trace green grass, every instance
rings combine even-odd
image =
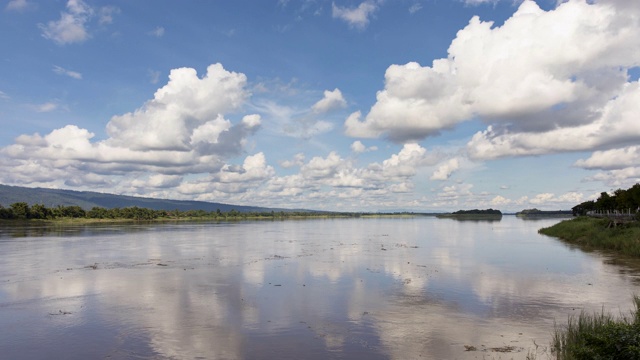
[[[633,359],[640,359],[640,314],[638,310],[640,303],[640,297],[634,296],[635,310],[628,315],[621,317],[617,319],[610,314],[604,313],[588,314],[583,312],[577,316],[570,316],[567,325],[562,327],[556,327],[552,343],[553,352],[558,360],[577,360],[598,359],[602,360]]]
[[[640,257],[640,224],[637,222],[622,225],[615,228],[607,228],[609,220],[584,217],[579,217],[571,220],[565,220],[553,226],[539,230],[540,234],[556,237],[570,243],[593,249],[611,250],[626,255],[636,257]]]

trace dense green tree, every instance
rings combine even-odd
[[[615,199],[606,192],[601,192],[600,196],[596,201],[596,209],[601,210],[611,210],[615,208],[616,203]]]
[[[590,211],[609,211],[616,210],[624,212],[628,211],[637,212],[640,210],[640,184],[636,184],[628,189],[618,189],[614,191],[612,196],[606,192],[601,193],[597,200],[593,201],[587,201],[577,205],[572,208],[574,215],[583,215]]]
[[[41,204],[34,204],[30,209],[30,218],[33,219],[48,219],[52,217],[52,211],[48,208],[45,206]]]
[[[86,216],[86,211],[79,206],[74,205],[74,206],[61,207],[61,211],[62,217],[77,218],[81,218]]]
[[[18,219],[26,219],[30,218],[30,209],[29,205],[25,202],[18,202],[10,205],[13,214],[13,218]]]
[[[100,207],[93,207],[92,209],[88,211],[86,215],[88,218],[101,219],[107,218],[111,216],[109,216],[109,212],[107,209]]]
[[[640,207],[640,184],[637,183],[629,189],[627,191],[630,202],[631,205],[637,209]]]
[[[579,216],[586,215],[587,213],[596,209],[595,201],[591,200],[590,200],[577,205],[572,208],[573,214],[575,216]]]
[[[11,219],[13,218],[13,214],[11,208],[4,208],[1,204],[0,206],[0,219]]]

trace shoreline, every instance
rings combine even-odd
[[[610,221],[607,219],[601,219],[582,216],[573,219],[562,221],[550,227],[539,229],[538,233],[557,238],[567,243],[584,247],[587,249],[612,251],[618,254],[638,258],[640,258],[640,223],[636,221],[614,228],[608,227]]]

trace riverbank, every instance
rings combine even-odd
[[[540,229],[538,233],[559,238],[569,243],[592,249],[611,250],[627,256],[640,257],[640,224],[635,222],[613,228],[608,228],[609,220],[605,219],[599,219],[583,216],[560,222],[550,227]]]
[[[44,219],[0,219],[0,224],[22,223],[29,224],[75,225],[121,223],[176,222],[214,222],[257,221],[261,220],[268,221],[298,220],[313,219],[354,218],[409,218],[427,216],[435,216],[435,214],[409,213],[310,213],[280,213],[270,214],[240,213],[233,215],[222,214],[218,215],[188,216],[164,216],[152,218],[99,218],[77,217],[64,217]]]
[[[635,310],[627,315],[623,314],[620,318],[616,318],[610,314],[604,312],[592,314],[582,313],[577,316],[569,317],[567,325],[562,327],[556,327],[552,343],[553,352],[558,360],[571,359],[640,359],[640,315],[639,311],[640,297],[634,296]]]

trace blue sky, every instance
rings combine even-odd
[[[63,188],[175,199],[191,199],[247,205],[353,211],[441,211],[489,207],[510,211],[528,208],[567,209],[602,192],[633,185],[640,180],[640,89],[638,81],[640,58],[640,3],[635,0],[562,1],[408,0],[165,1],[13,0],[1,2],[0,40],[2,45],[0,80],[0,183],[21,186]]]

